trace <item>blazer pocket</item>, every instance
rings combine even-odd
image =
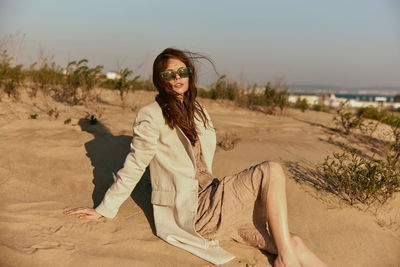
[[[177,194],[173,191],[152,191],[151,199],[151,203],[155,205],[166,206],[173,206],[175,202],[175,194]]]

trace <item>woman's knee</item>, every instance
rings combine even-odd
[[[266,168],[268,168],[268,170],[265,170],[269,172],[271,179],[284,179],[285,177],[283,169],[280,163],[271,161],[267,162],[265,169]]]

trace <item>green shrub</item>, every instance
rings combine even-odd
[[[31,96],[34,97],[36,96],[39,89],[43,91],[45,95],[48,95],[52,86],[61,85],[64,83],[64,75],[63,73],[64,69],[56,64],[54,61],[50,60],[50,62],[46,57],[42,62],[39,68],[35,68],[38,64],[37,62],[33,63],[29,68],[29,69],[25,71],[27,77],[31,79],[34,84],[32,89]]]
[[[337,192],[341,196],[352,205],[357,201],[366,204],[370,204],[376,201],[383,203],[395,192],[399,191],[400,185],[400,174],[399,161],[389,154],[385,160],[378,160],[373,158],[367,159],[357,154],[355,150],[344,150],[343,153],[333,153],[333,157],[327,156],[322,166],[323,173],[327,181],[331,183],[333,191]]]
[[[38,118],[38,114],[34,113],[36,114],[29,114],[31,115],[27,118],[32,119],[37,119]]]
[[[394,138],[394,140],[391,145],[391,154],[394,159],[398,161],[400,161],[400,118],[397,118],[397,119],[393,126],[392,124],[391,130],[392,128],[392,134]]]
[[[12,63],[13,58],[9,56],[7,50],[3,50],[0,55],[0,88],[10,97],[12,97],[17,100],[21,97],[17,88],[23,81],[24,79],[24,74],[22,70],[23,65],[12,66],[11,61]]]
[[[329,112],[330,110],[329,106],[325,106],[324,104],[320,105],[321,104],[315,104],[312,106],[312,110],[320,112],[320,111],[325,112]]]
[[[339,195],[352,205],[357,202],[360,202],[369,205],[376,201],[382,204],[386,202],[394,193],[400,191],[400,118],[394,127],[392,125],[392,132],[394,139],[390,144],[389,149],[386,149],[384,159],[376,159],[374,156],[368,157],[363,156],[354,149],[350,149],[342,148],[343,153],[333,153],[333,156],[327,156],[321,167],[323,175],[330,185],[330,189]]]
[[[211,96],[210,91],[203,88],[198,88],[197,92],[197,96],[203,98],[211,98]]]
[[[280,84],[278,83],[272,87],[270,82],[268,82],[265,87],[264,92],[261,94],[255,92],[255,85],[251,90],[251,91],[246,94],[237,94],[241,97],[236,101],[241,105],[245,104],[246,107],[250,109],[255,109],[263,112],[269,114],[275,114],[277,109],[279,109],[281,113],[289,105],[287,91],[286,89],[280,89]]]
[[[301,99],[299,98],[301,97],[297,98],[295,105],[295,108],[300,109],[303,113],[307,108],[308,110],[309,105],[306,99],[305,98]]]
[[[235,98],[235,93],[237,92],[238,88],[237,84],[235,83],[228,82],[226,79],[226,75],[221,75],[218,79],[212,86],[209,92],[211,100],[212,99],[225,99],[234,100]]]
[[[129,91],[132,90],[132,91],[136,89],[136,85],[137,85],[136,81],[138,80],[140,76],[139,75],[135,76],[131,81],[127,78],[132,75],[134,71],[127,69],[129,68],[126,68],[122,70],[121,69],[119,73],[121,77],[119,79],[113,80],[107,80],[102,83],[103,87],[104,85],[108,88],[118,90],[120,94],[120,98],[122,102],[122,105],[125,109],[125,98]]]
[[[359,128],[362,134],[363,134],[369,137],[372,137],[372,135],[376,130],[379,124],[379,122],[375,122],[371,121],[367,122],[363,121],[364,122],[360,123]]]
[[[263,93],[256,92],[257,85],[255,85],[251,88],[244,89],[240,89],[236,82],[230,82],[226,80],[226,76],[222,74],[209,90],[198,88],[198,96],[201,97],[215,99],[226,99],[233,100],[237,105],[269,114],[275,114],[277,108],[282,113],[285,108],[289,105],[288,98],[287,89],[280,89],[280,83],[278,83],[272,87],[270,82],[267,83]]]
[[[358,116],[354,113],[352,111],[349,105],[348,106],[349,101],[348,100],[345,102],[340,104],[340,106],[337,111],[337,115],[333,119],[337,127],[346,135],[348,135],[353,129],[357,128],[361,127],[360,126],[363,122],[363,117]]]
[[[59,110],[58,112],[57,108],[53,108],[55,109],[51,109],[47,112],[48,116],[53,117],[56,119],[58,119],[59,115]]]
[[[276,106],[277,106],[282,114],[283,110],[289,105],[288,98],[287,89],[280,89],[281,84],[279,82],[273,87],[272,88],[270,82],[268,82],[265,88],[264,94],[266,98],[267,102],[267,105],[269,105],[273,107],[274,110]]]
[[[323,109],[322,105],[316,104],[315,103],[312,107],[312,110],[317,111],[318,111],[318,112],[323,110]]]
[[[56,91],[55,98],[59,101],[68,103],[72,105],[82,104],[83,101],[86,100],[89,95],[89,92],[100,82],[103,77],[100,72],[104,67],[99,65],[93,68],[89,68],[87,65],[88,61],[89,60],[83,59],[78,62],[74,61],[67,63],[65,80],[62,90]]]
[[[393,112],[391,112],[387,109],[381,108],[377,108],[372,106],[368,106],[366,107],[362,107],[357,110],[357,116],[360,117],[372,119],[392,126],[396,126],[395,125],[397,121],[400,117]]]

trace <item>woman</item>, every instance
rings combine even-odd
[[[220,181],[212,176],[212,162],[216,146],[216,135],[207,111],[195,100],[197,93],[196,84],[196,71],[193,62],[194,54],[167,47],[155,60],[153,67],[153,82],[159,92],[154,102],[143,107],[139,110],[134,123],[134,134],[131,145],[131,151],[125,160],[124,167],[118,172],[116,181],[107,191],[101,204],[95,208],[78,208],[65,212],[66,215],[81,214],[80,218],[96,220],[103,216],[110,218],[115,217],[119,207],[129,196],[148,165],[150,166],[154,219],[158,236],[169,243],[189,251],[215,264],[222,264],[235,257],[218,246],[218,239],[231,239],[251,245],[278,255],[273,266],[327,266],[306,247],[300,237],[290,233],[288,229],[284,171],[278,163],[265,161],[234,175],[225,177]]]

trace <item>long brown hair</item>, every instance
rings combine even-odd
[[[153,82],[159,93],[156,97],[156,100],[160,106],[165,120],[169,127],[172,129],[177,126],[181,129],[190,141],[193,146],[198,139],[198,130],[194,121],[194,117],[198,118],[200,117],[205,127],[209,122],[202,107],[196,99],[197,93],[197,89],[196,85],[197,77],[196,69],[194,64],[194,60],[202,58],[208,60],[213,66],[215,68],[212,62],[209,58],[199,54],[172,48],[167,48],[157,56],[153,64]],[[189,87],[183,96],[183,103],[178,98],[179,94],[174,91],[170,83],[161,77],[161,72],[165,71],[167,67],[167,61],[172,58],[177,59],[183,62],[186,66],[191,68],[191,74],[189,77]]]

